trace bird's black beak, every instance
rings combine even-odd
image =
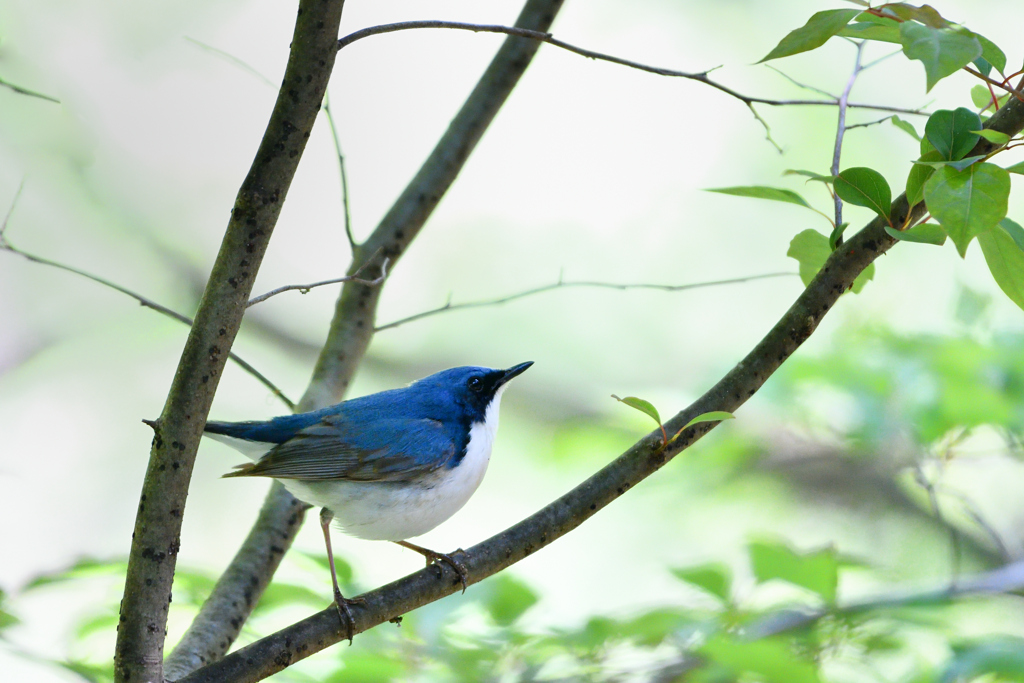
[[[496,388],[501,386],[522,373],[534,364],[531,360],[514,366],[504,371],[504,373],[497,382]]]

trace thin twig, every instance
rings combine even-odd
[[[774,139],[771,134],[771,130],[769,124],[760,115],[752,103],[746,103],[746,105],[754,117],[762,126],[764,128],[767,141],[781,154],[783,154],[783,150],[779,144]]]
[[[45,100],[54,103],[61,104],[60,100],[50,96],[18,86],[0,78],[0,86],[5,87],[19,94],[20,94]]]
[[[843,139],[846,129],[845,123],[849,96],[857,77],[861,70],[861,60],[865,43],[861,41],[856,44],[856,53],[854,67],[846,85],[838,101],[838,114],[837,131],[832,162],[830,170],[833,177],[838,176]],[[834,225],[838,229],[842,224],[842,209],[843,203],[837,191],[833,195],[835,211],[835,220]],[[836,238],[836,245],[841,244],[842,234]]]
[[[869,69],[886,60],[898,55],[903,54],[902,48],[887,54],[863,65],[860,70],[863,71]]]
[[[255,77],[276,91],[279,88],[269,78],[243,60],[225,51],[185,35],[184,39],[205,50],[214,54]]]
[[[329,93],[324,98],[323,110],[326,116],[332,136],[339,165],[344,217],[344,226],[346,234],[352,253],[356,252],[358,245],[354,237],[351,221],[348,186],[345,159],[343,154],[337,129],[330,107]]]
[[[560,278],[557,282],[497,298],[454,304],[449,301],[442,306],[415,314],[375,328],[375,332],[391,329],[401,325],[446,312],[499,305],[534,295],[562,288],[575,288],[580,287],[613,289],[622,291],[634,289],[642,289],[675,292],[714,286],[733,284],[769,278],[797,276],[793,272],[776,272],[744,277],[679,285],[663,285],[648,283],[630,283],[624,284],[595,281],[564,281]]]
[[[891,115],[882,118],[866,122],[848,125],[845,128],[846,131],[866,127],[877,125],[885,122],[890,120],[894,117]]]
[[[969,67],[966,66],[962,68],[967,72],[982,80],[988,84],[999,88],[1006,91],[1014,96],[1014,98],[1024,103],[1024,96],[1019,89],[1016,89],[1004,82],[994,80]]]
[[[153,310],[188,326],[193,326],[193,319],[124,287],[101,277],[68,265],[29,253],[13,246],[3,235],[4,230],[0,229],[0,250],[16,254],[31,262],[56,268],[85,278],[135,299],[141,306]],[[281,389],[249,363],[233,352],[229,352],[229,357],[246,372],[259,381],[291,410],[295,409],[295,403],[285,395]]]
[[[338,48],[341,49],[361,39],[376,35],[411,29],[451,29],[504,34],[537,40],[591,59],[609,62],[658,75],[681,78],[698,81],[717,89],[747,104],[764,104],[772,106],[837,106],[837,100],[780,100],[746,96],[707,77],[710,70],[699,72],[686,72],[647,65],[575,46],[555,38],[549,33],[498,25],[476,24],[446,21],[424,20],[393,23],[369,27],[349,34],[338,41]],[[859,103],[847,103],[848,107],[917,115],[926,115],[920,110]]]
[[[247,308],[264,301],[280,293],[297,290],[304,294],[308,293],[311,289],[327,285],[349,282],[353,282],[367,286],[378,286],[383,283],[387,276],[388,259],[386,257],[381,266],[381,275],[372,280],[366,280],[358,277],[358,273],[369,265],[370,261],[364,264],[355,274],[308,284],[283,286],[251,299],[246,305]]]
[[[834,101],[838,99],[834,94],[814,86],[800,82],[779,69],[770,64],[764,64],[764,66],[772,70],[793,84],[801,88],[813,91],[823,95]]]

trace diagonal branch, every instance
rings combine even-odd
[[[349,34],[338,41],[338,49],[343,48],[357,41],[371,36],[405,30],[424,29],[450,29],[480,32],[499,33],[527,38],[545,43],[591,59],[608,62],[662,76],[681,78],[697,81],[719,90],[741,101],[746,105],[759,104],[774,106],[836,106],[839,102],[836,98],[824,100],[783,100],[762,98],[744,95],[709,78],[710,70],[698,72],[687,72],[648,65],[576,46],[554,38],[550,33],[508,26],[432,20],[400,22],[369,27]],[[848,103],[847,107],[919,115],[924,113],[920,110],[859,103]]]
[[[168,605],[180,541],[181,524],[193,466],[204,424],[231,345],[237,334],[252,285],[320,107],[334,62],[343,0],[300,0],[291,49],[282,85],[259,150],[237,196],[231,217],[161,414],[154,427],[154,439],[137,512],[120,615],[114,659],[115,681],[163,681],[162,665]]]
[[[370,272],[388,262],[394,262],[418,233],[463,166],[467,158],[537,52],[538,42],[511,38],[506,41],[425,163],[366,242],[354,249],[350,274],[369,263]],[[260,564],[259,558],[266,556],[269,542],[283,553],[294,539],[290,536],[271,540],[251,533],[206,601],[222,606],[201,611],[168,661],[176,676],[182,676],[201,665],[221,658],[238,633],[236,624],[244,623],[276,568],[276,564]],[[340,401],[371,339],[380,288],[351,281],[344,285],[325,346],[322,350],[309,387],[298,409],[309,410]],[[564,0],[528,0],[516,22],[518,26],[541,31],[549,29]],[[260,514],[278,520],[288,519],[294,499],[274,486]],[[246,602],[230,601],[242,576],[248,576],[253,586]],[[264,677],[257,669],[246,672],[249,681]],[[192,675],[200,675],[208,666]]]
[[[53,103],[60,104],[60,100],[48,95],[31,90],[14,84],[4,79],[0,79],[0,87],[4,87],[9,89],[16,93],[27,96],[45,100]]]
[[[0,231],[0,250],[7,251],[21,256],[31,262],[60,269],[80,276],[124,294],[136,300],[141,306],[153,310],[188,326],[192,326],[193,322],[191,318],[113,282],[74,267],[26,252],[13,246]],[[260,382],[284,403],[291,410],[296,406],[292,400],[285,395],[281,389],[249,363],[232,351],[227,355],[240,367]]]
[[[736,412],[814,331],[821,320],[864,269],[892,247],[896,241],[883,230],[889,222],[878,216],[855,236],[834,251],[803,293],[757,346],[708,392],[664,424],[665,430],[678,431],[697,415],[716,410]],[[467,571],[467,583],[474,584],[520,561],[572,530],[658,469],[718,424],[702,423],[684,430],[675,442],[663,449],[660,430],[647,435],[622,455],[568,493],[517,524],[469,549],[462,561]],[[250,645],[182,679],[180,683],[246,682],[258,680],[347,637],[338,630],[337,612],[331,607]],[[361,596],[367,602],[354,608],[354,633],[358,633],[460,590],[459,575],[445,566],[433,565]],[[985,127],[1014,136],[1024,128],[1024,104],[1012,99],[987,122]],[[904,194],[899,196],[890,208],[894,224],[912,224],[927,211],[922,203],[909,208]],[[971,154],[985,153],[995,146],[981,139]]]

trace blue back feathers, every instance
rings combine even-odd
[[[276,444],[259,461],[227,476],[257,475],[299,479],[408,480],[439,468],[456,466],[465,454],[471,426],[484,421],[487,409],[498,390],[503,384],[529,367],[529,362],[506,371],[472,366],[451,368],[419,380],[408,386],[349,400],[320,410],[254,422],[208,422],[205,431],[257,443]]]

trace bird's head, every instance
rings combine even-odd
[[[491,404],[497,409],[497,402],[504,388],[509,381],[529,368],[533,361],[519,364],[507,369],[495,369],[471,366],[455,367],[424,378],[414,383],[416,389],[433,394],[457,405],[466,415],[470,424],[484,422]]]

